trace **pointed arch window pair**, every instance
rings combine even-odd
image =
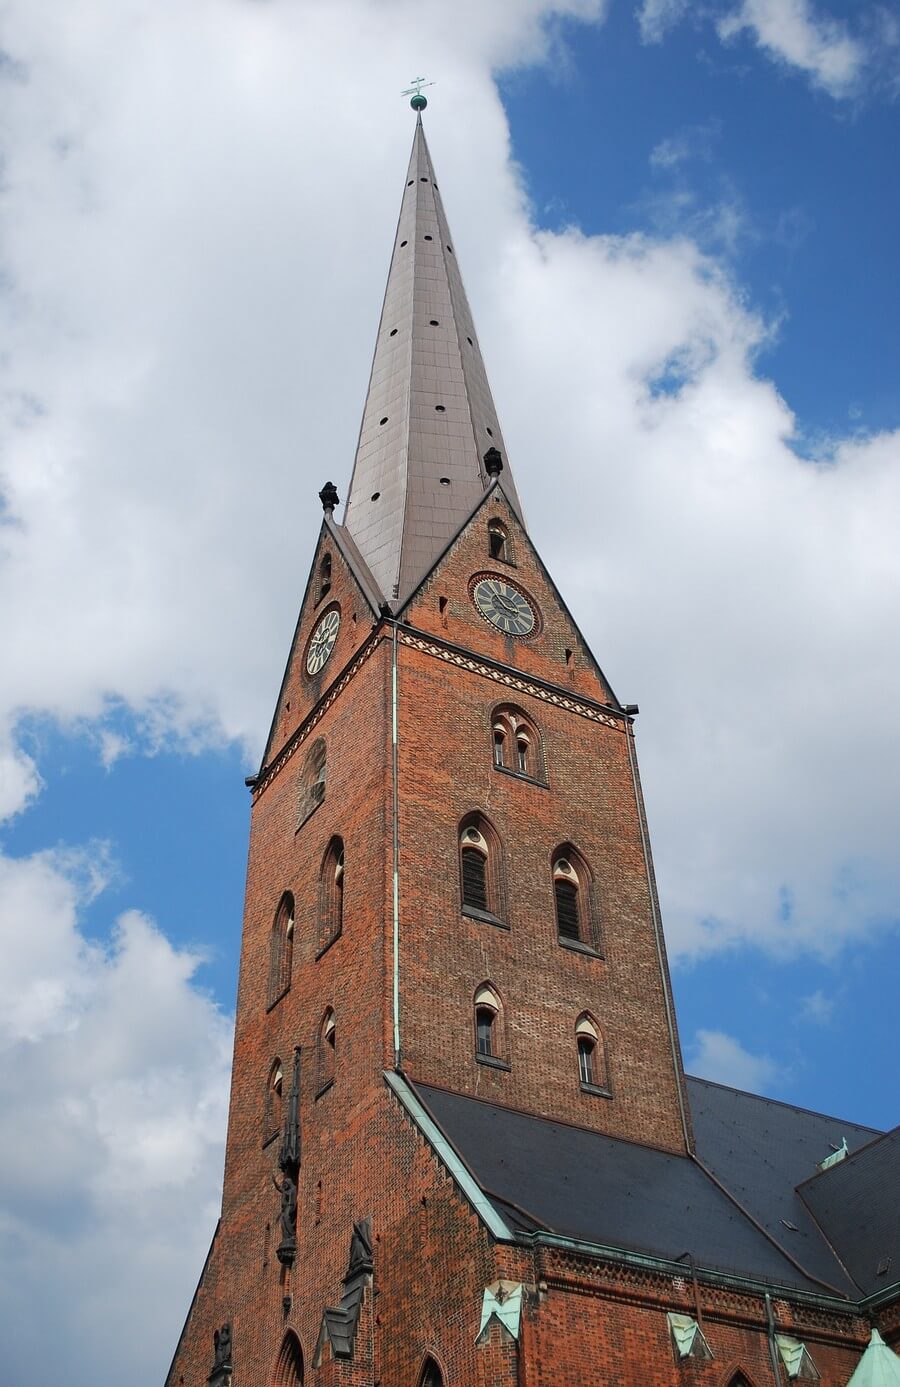
[[[510,705],[500,705],[491,716],[492,757],[495,768],[544,783],[544,764],[542,740],[534,723],[519,709]]]

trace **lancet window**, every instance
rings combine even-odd
[[[336,837],[331,840],[322,864],[319,895],[319,941],[318,954],[322,953],[342,933],[343,925],[345,871],[345,857],[343,839]]]
[[[459,832],[459,858],[461,903],[463,913],[498,923],[503,921],[505,914],[505,897],[500,844],[495,831],[482,814],[474,813],[463,820]]]
[[[269,1007],[273,1006],[290,988],[291,980],[295,918],[294,896],[289,892],[284,892],[274,919],[270,937],[270,955],[268,997]]]

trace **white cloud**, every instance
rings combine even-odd
[[[763,49],[778,61],[807,73],[814,83],[834,97],[846,96],[855,90],[867,58],[864,45],[849,35],[844,27],[836,21],[816,13],[808,0],[740,0],[738,7],[719,21],[717,26],[720,37],[726,40],[743,31],[749,31]]]
[[[802,1019],[817,1025],[827,1025],[833,1017],[835,1003],[833,998],[828,997],[820,988],[800,999],[800,1015]]]
[[[769,949],[832,952],[884,925],[900,892],[895,846],[900,787],[883,769],[897,760],[900,655],[891,640],[900,587],[893,518],[900,502],[897,436],[837,438],[815,463],[796,457],[792,410],[755,364],[768,332],[719,264],[683,235],[625,238],[535,233],[509,155],[509,136],[491,73],[556,51],[543,21],[550,5],[345,0],[327,7],[90,0],[74,9],[16,0],[5,9],[6,43],[19,76],[4,83],[2,341],[6,398],[14,403],[0,463],[0,613],[5,639],[0,728],[24,713],[47,714],[94,737],[106,759],[118,754],[122,708],[136,715],[144,746],[237,739],[257,751],[271,712],[320,514],[314,495],[327,477],[347,486],[410,133],[410,112],[394,94],[417,70],[441,74],[428,114],[429,133],[515,470],[537,542],[621,696],[640,699],[639,744],[669,936],[676,953],[699,953],[749,941]],[[5,1125],[0,1174],[12,1210],[0,1230],[10,1277],[0,1307],[26,1382],[45,1347],[48,1265],[53,1265],[53,1317],[73,1384],[136,1380],[135,1342],[171,1350],[215,1216],[227,1042],[223,1021],[191,981],[194,964],[139,914],[124,916],[111,949],[87,941],[79,929],[79,892],[99,887],[106,864],[44,855],[1,867],[2,926],[16,942],[1,983]],[[10,737],[0,758],[0,814],[21,809],[39,788],[39,769]],[[749,1063],[726,1079],[758,1087],[773,1071],[718,1032],[700,1033],[698,1063]],[[599,16],[602,5],[573,2],[554,11]]]
[[[826,91],[834,98],[844,98],[857,93],[863,72],[877,59],[877,48],[890,47],[892,26],[885,15],[874,9],[868,17],[868,26],[879,34],[877,44],[851,35],[843,24],[817,11],[810,0],[738,0],[715,20],[716,32],[724,43],[743,33],[749,34],[768,57],[778,63],[806,74],[814,85]],[[641,0],[636,13],[643,41],[650,44],[662,41],[676,24],[689,17],[700,23],[712,19],[717,8],[699,0]]]
[[[3,1276],[0,1280],[0,1321],[4,1326],[5,1381],[47,1383],[56,1376],[61,1344],[72,1383],[161,1380],[216,1220],[222,1161],[231,1026],[192,981],[198,958],[173,949],[150,920],[132,910],[118,921],[109,947],[85,939],[79,917],[84,898],[99,889],[108,865],[100,854],[40,854],[20,861],[0,857],[0,932],[5,966],[0,977],[0,1097],[5,1118],[0,1133],[0,1183],[5,1211],[0,1218]],[[45,1333],[49,1291],[54,1334]],[[155,1326],[163,1325],[172,1342],[160,1341]]]
[[[781,1075],[780,1067],[768,1056],[754,1054],[745,1049],[738,1040],[723,1031],[697,1030],[694,1043],[688,1052],[685,1062],[690,1073],[719,1083],[757,1093],[765,1093]]]
[[[642,0],[636,12],[641,31],[643,42],[660,42],[671,28],[683,18],[688,10],[689,0]]]

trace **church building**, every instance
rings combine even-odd
[[[261,766],[250,781],[252,812],[222,1211],[165,1387],[786,1387],[796,1378],[828,1387],[900,1387],[900,1130],[884,1133],[684,1075],[635,747],[635,706],[620,703],[530,539],[421,121],[421,95],[359,439],[342,522],[332,481],[319,492],[324,516]]]

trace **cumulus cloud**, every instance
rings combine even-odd
[[[104,762],[174,741],[187,748],[238,739],[255,755],[266,730],[321,514],[315,495],[325,479],[348,480],[412,126],[396,91],[417,71],[440,71],[427,126],[514,467],[538,545],[622,698],[640,700],[639,742],[668,932],[676,955],[743,945],[828,953],[890,924],[900,882],[894,847],[900,788],[883,768],[897,759],[900,656],[890,641],[900,589],[893,519],[900,501],[900,439],[857,432],[802,457],[798,421],[757,363],[771,333],[718,260],[685,235],[596,237],[536,230],[516,173],[493,74],[499,67],[556,59],[553,16],[602,17],[599,2],[446,5],[440,0],[274,5],[89,0],[74,10],[15,0],[5,10],[0,350],[7,407],[0,466],[0,603],[5,659],[0,709],[0,814],[22,810],[40,788],[40,771],[15,731],[22,714],[41,713],[92,737]],[[134,1309],[154,1305],[154,1329],[171,1349],[216,1215],[228,1026],[193,982],[196,965],[139,912],[123,916],[110,943],[85,938],[78,913],[110,865],[95,851],[2,862],[0,925],[14,944],[2,984],[5,1122],[0,1177],[11,1196],[2,1227],[5,1264],[17,1270],[0,1294],[3,1321],[19,1325],[15,1381],[33,1381],[43,1344],[48,1264],[54,1267],[54,1318],[72,1383],[136,1380],[134,1344],[148,1339]],[[696,1049],[700,1067],[742,1055],[734,1040],[704,1031]],[[766,1060],[744,1055],[752,1069],[718,1075],[754,1088],[767,1081]]]
[[[876,57],[871,40],[851,35],[844,25],[817,10],[809,0],[740,0],[721,15],[720,8],[692,0],[641,0],[636,12],[642,38],[647,43],[661,42],[674,26],[689,16],[700,24],[713,18],[719,38],[725,43],[746,33],[770,59],[788,68],[804,73],[814,86],[821,88],[835,98],[844,98],[857,93],[863,71]],[[890,46],[890,25],[876,9],[870,15],[866,28],[881,35],[878,47]]]
[[[636,11],[642,37],[645,42],[657,42],[663,39],[670,29],[680,21],[687,13],[690,0],[642,0]]]
[[[692,1074],[726,1085],[757,1093],[766,1093],[782,1075],[778,1065],[768,1056],[754,1054],[745,1049],[738,1040],[723,1031],[697,1030],[694,1042],[686,1057],[687,1067]]]
[[[62,1353],[72,1382],[160,1381],[172,1346],[145,1332],[148,1323],[166,1325],[171,1337],[183,1315],[215,1223],[222,1162],[230,1024],[192,982],[199,959],[172,947],[152,922],[135,910],[120,917],[108,944],[86,939],[80,917],[85,901],[101,889],[109,866],[102,848],[80,853],[42,853],[19,861],[0,857],[0,935],[5,963],[0,980],[0,1096],[5,1116],[0,1133],[0,1244],[5,1275],[0,1279],[0,1320],[4,1325],[5,1381],[45,1383],[57,1378]],[[48,1267],[52,1267],[52,1336],[34,1307],[48,1304]]]
[[[744,31],[749,32],[766,52],[778,61],[807,73],[813,82],[835,97],[845,96],[856,90],[867,56],[863,44],[849,35],[845,27],[836,21],[816,13],[808,0],[741,0],[739,7],[718,21],[719,36],[726,40]]]

